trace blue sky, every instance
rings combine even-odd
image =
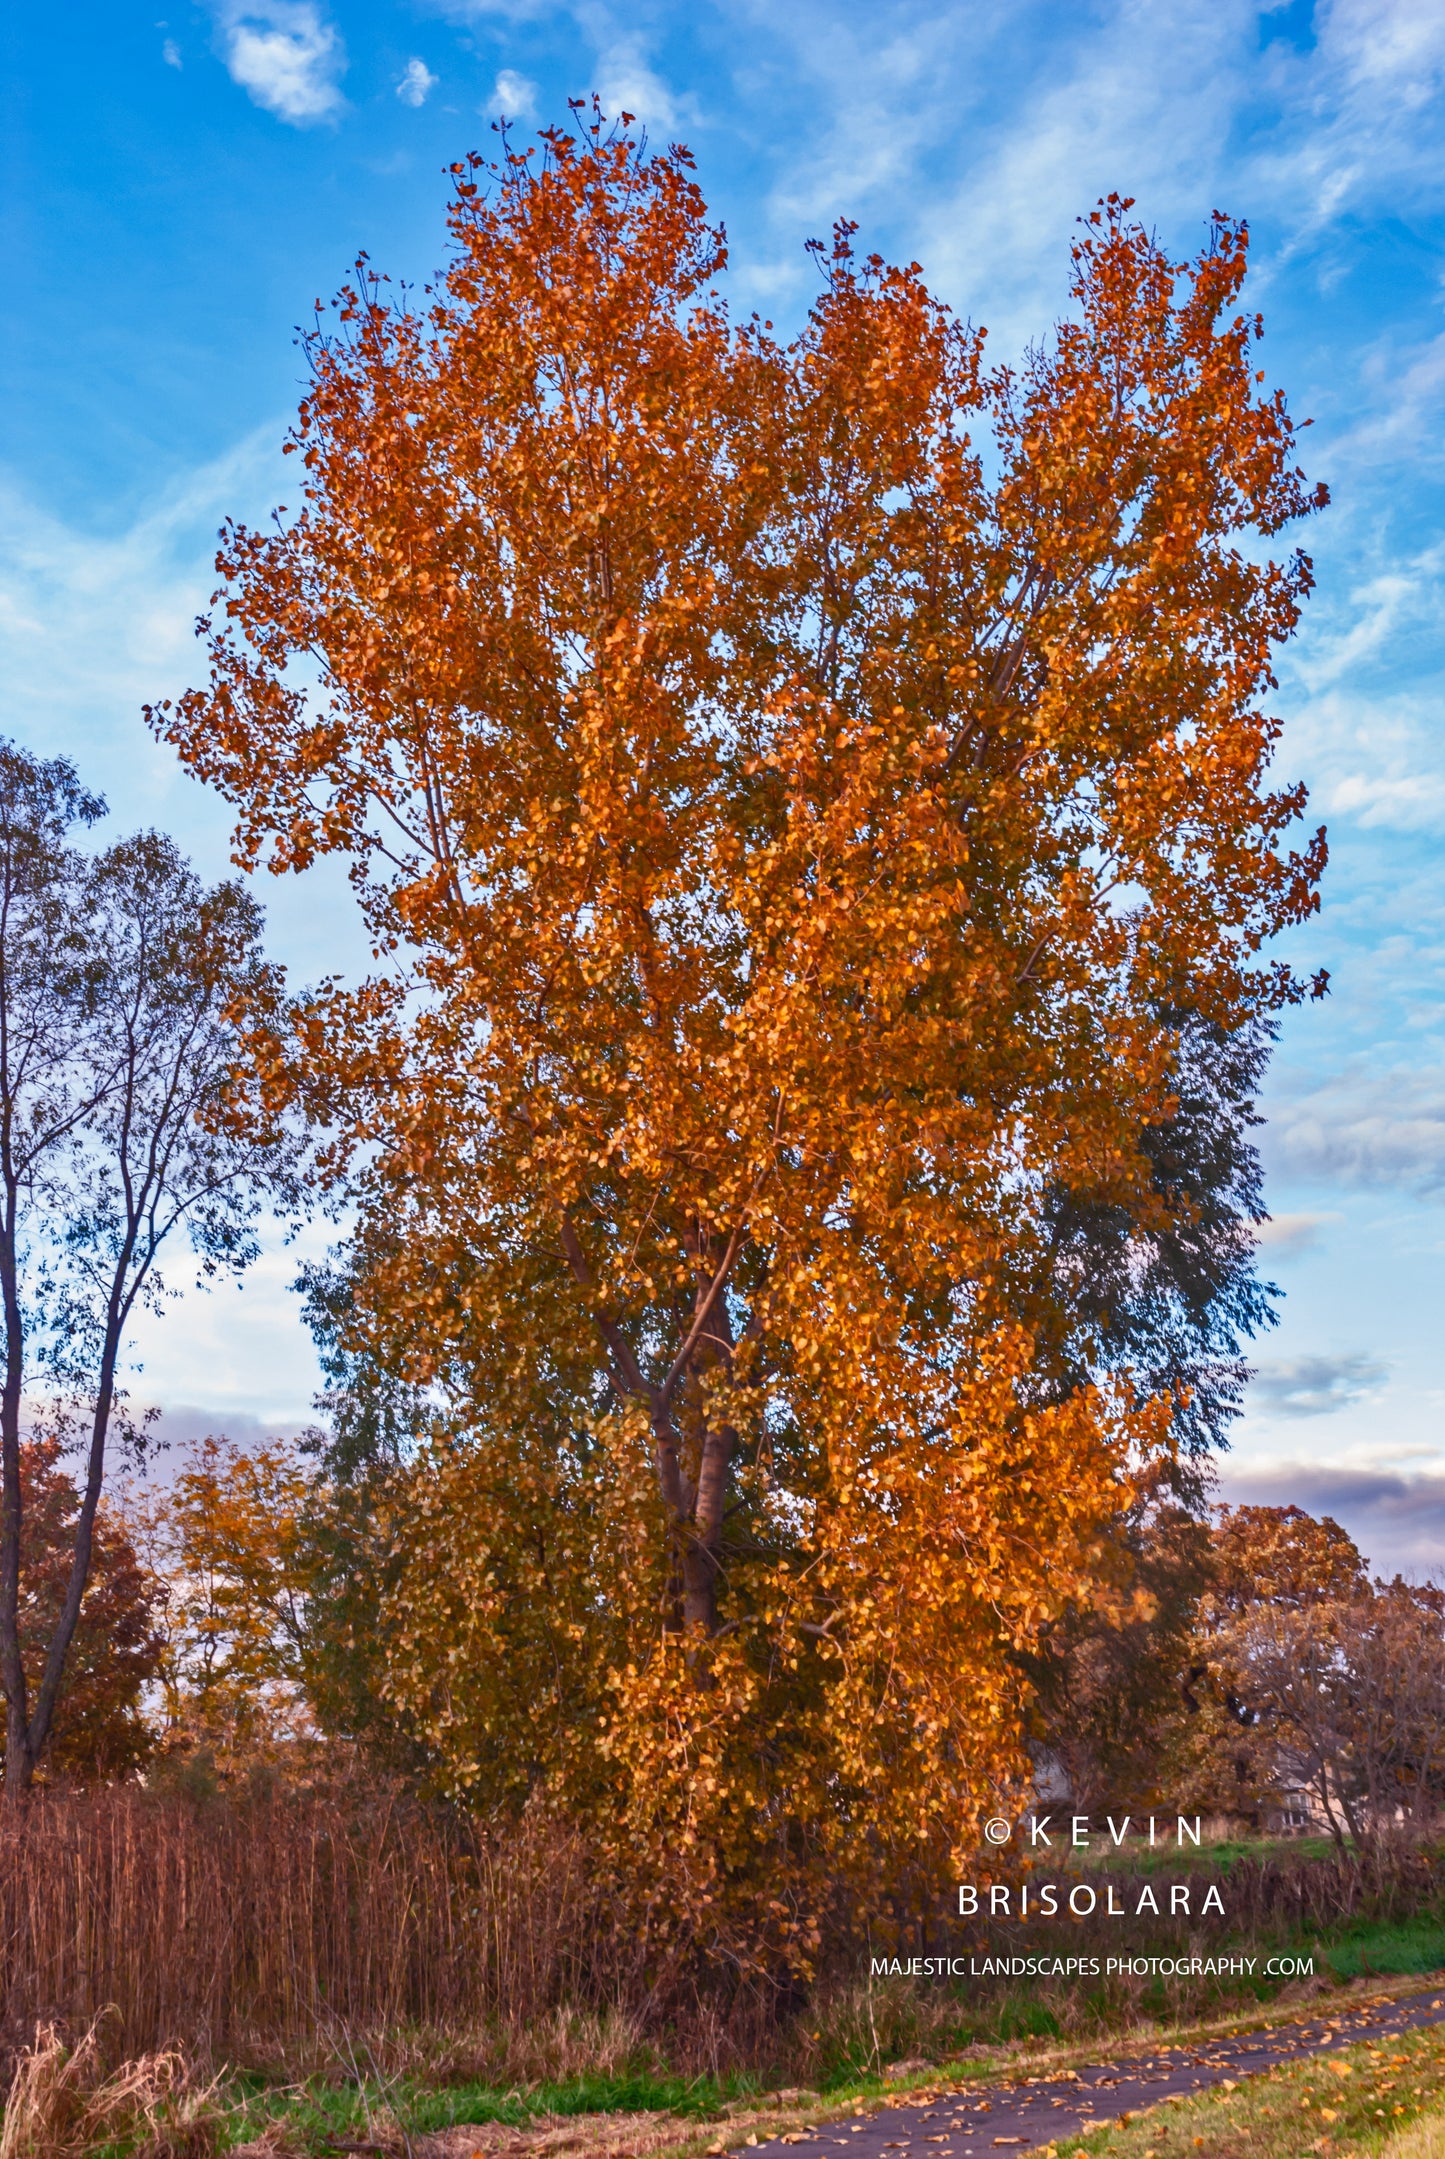
[[[1250,219],[1267,366],[1312,426],[1306,460],[1335,498],[1309,536],[1319,576],[1305,631],[1280,666],[1286,771],[1307,778],[1334,849],[1322,917],[1293,940],[1301,967],[1329,966],[1335,994],[1289,1017],[1268,1090],[1269,1268],[1288,1294],[1223,1479],[1225,1492],[1334,1510],[1380,1565],[1445,1571],[1445,739],[1445,532],[1445,0],[1139,0],[1065,5],[716,0],[551,5],[548,0],[217,0],[207,5],[75,0],[11,11],[7,51],[0,652],[6,731],[47,752],[69,751],[125,822],[167,825],[213,873],[225,865],[227,818],[144,733],[138,708],[197,672],[190,625],[209,588],[214,529],[226,513],[257,517],[286,492],[278,446],[301,383],[293,326],[342,280],[358,247],[391,274],[422,280],[441,258],[445,163],[480,145],[499,109],[528,125],[562,116],[566,97],[592,91],[690,145],[732,245],[734,302],[796,319],[811,291],[803,241],[848,214],[871,246],[922,262],[936,287],[1013,354],[1062,307],[1072,220],[1106,190],[1128,192],[1171,247],[1194,250],[1215,207]],[[186,1296],[145,1334],[140,1392],[169,1406],[173,1434],[225,1427],[240,1437],[305,1422],[315,1373],[288,1287],[297,1254],[274,1249],[243,1290]],[[275,950],[302,976],[360,956],[339,878],[265,885]]]

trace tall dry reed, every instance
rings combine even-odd
[[[21,1809],[0,1812],[0,2033],[12,2054],[46,2021],[77,2035],[105,2011],[107,2051],[126,2059],[180,2042],[203,2057],[303,2047],[337,2031],[409,2026],[459,2031],[497,2020],[538,2026],[563,2009],[617,2010],[646,1992],[646,1974],[613,1922],[577,1839],[536,1825],[497,1833],[384,1787],[348,1792],[279,1790],[201,1801],[131,1788],[37,1796]]]
[[[612,1904],[581,1836],[538,1820],[501,1828],[417,1800],[398,1787],[362,1781],[329,1789],[250,1789],[203,1800],[131,1787],[85,1794],[45,1794],[0,1815],[0,2047],[12,2062],[46,2024],[73,2043],[100,2017],[109,2063],[183,2050],[190,2061],[341,2068],[358,2041],[376,2062],[440,2076],[528,2081],[629,2066],[658,2044],[677,2068],[780,2067],[811,2075],[816,2047],[857,2054],[856,2016],[876,2024],[881,1998],[868,1976],[875,1953],[1191,1950],[1224,1942],[1298,1940],[1353,1920],[1401,1917],[1445,1902],[1445,1870],[1437,1854],[1406,1850],[1369,1860],[1282,1858],[1191,1864],[1196,1916],[1121,1924],[1104,1916],[1108,1883],[1141,1879],[1093,1874],[1100,1910],[1091,1918],[985,1925],[948,1918],[946,1885],[919,1882],[892,1917],[836,1909],[818,1985],[805,1994],[757,1990],[700,1952],[691,1967],[651,1958],[646,1940]],[[891,2043],[957,2011],[940,2002],[926,2015],[909,1987],[885,1991],[902,2021]],[[1224,1913],[1204,1919],[1197,1908],[1209,1879],[1220,1887]],[[1077,2013],[1096,2016],[1100,2005],[1083,1988]]]

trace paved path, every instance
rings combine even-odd
[[[1153,2053],[988,2087],[969,2086],[945,2097],[890,2106],[877,2113],[788,2133],[786,2159],[838,2159],[844,2149],[859,2159],[961,2159],[1002,2146],[1028,2149],[1073,2135],[1177,2094],[1186,2095],[1363,2040],[1445,2021],[1445,1993],[1439,1989],[1390,2003],[1341,2007],[1336,2014],[1187,2046],[1164,2047]],[[747,2149],[744,2159],[785,2159],[783,2137]]]

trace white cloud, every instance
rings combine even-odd
[[[770,201],[773,220],[791,236],[801,214],[815,231],[839,214],[879,217],[902,228],[901,246],[922,259],[934,286],[990,324],[1001,352],[1013,353],[1063,297],[1069,219],[1111,188],[1136,196],[1143,218],[1192,251],[1214,204],[1253,216],[1276,252],[1321,232],[1361,204],[1399,193],[1439,195],[1445,166],[1436,111],[1445,12],[1416,1],[1342,0],[1321,9],[1314,48],[1301,53],[1285,38],[1262,43],[1259,0],[1114,0],[1076,11],[976,0],[966,8],[919,4],[847,9],[826,0],[796,0],[783,11],[757,0],[732,0],[730,12],[751,35],[739,69],[766,99],[783,65],[791,68],[811,107]],[[1262,247],[1255,254],[1255,291],[1269,282],[1270,260]],[[931,168],[941,159],[959,177],[940,185]],[[1428,393],[1428,362],[1417,389]]]
[[[1146,221],[1188,219],[1201,236],[1210,205],[1227,193],[1218,180],[1233,113],[1243,93],[1248,45],[1254,33],[1253,8],[1196,0],[1161,8],[1149,0],[1125,0],[1098,29],[1064,42],[1039,72],[1037,91],[1003,130],[988,130],[981,144],[987,150],[959,195],[930,220],[924,260],[948,266],[950,284],[971,297],[983,286],[985,317],[1010,348],[1037,332],[1040,298],[1060,295],[1069,219],[1112,190],[1136,197]],[[1075,18],[1084,33],[1088,16]]]
[[[1351,773],[1337,781],[1326,798],[1331,811],[1356,815],[1364,826],[1399,831],[1435,830],[1445,826],[1445,773],[1409,773],[1398,776]]]
[[[1420,106],[1438,89],[1445,71],[1445,14],[1423,0],[1327,0],[1318,23],[1318,50],[1326,63],[1337,67],[1351,89],[1405,100],[1410,105]]]
[[[599,56],[596,78],[597,92],[604,112],[614,120],[625,110],[643,122],[668,131],[677,127],[684,107],[647,62],[640,45],[634,40],[625,40],[610,47]]]
[[[1387,201],[1396,216],[1408,199],[1439,198],[1441,177],[1439,130],[1424,118],[1445,77],[1445,14],[1419,0],[1325,0],[1316,10],[1314,49],[1280,68],[1281,115],[1272,139],[1251,162],[1253,179],[1277,198],[1277,214],[1293,227],[1291,246],[1309,241],[1363,203]]]
[[[1346,606],[1353,619],[1334,636],[1317,639],[1313,651],[1299,664],[1302,678],[1315,685],[1330,682],[1357,668],[1363,661],[1377,656],[1395,635],[1410,612],[1421,582],[1403,565],[1364,581],[1349,594]]]
[[[316,1420],[310,1406],[321,1384],[316,1351],[293,1286],[304,1259],[322,1259],[335,1232],[314,1219],[289,1246],[276,1225],[263,1225],[263,1253],[241,1279],[222,1279],[209,1288],[197,1289],[178,1248],[171,1272],[179,1294],[160,1311],[138,1315],[126,1352],[135,1365],[127,1381],[136,1400],[191,1405],[178,1430],[162,1418],[161,1437],[181,1439],[195,1435],[197,1426],[242,1440],[256,1436],[256,1428],[293,1433]]]
[[[121,719],[131,723],[122,753],[131,771],[147,740],[137,717],[141,703],[182,686],[201,660],[192,629],[215,581],[211,566],[216,525],[227,512],[263,513],[283,474],[280,421],[258,430],[231,453],[175,482],[154,506],[117,531],[97,534],[66,524],[0,477],[0,670],[7,681],[12,722],[32,742],[59,728],[70,734],[65,748],[81,754],[75,731],[100,743],[112,738]],[[170,766],[169,752],[155,751],[156,760]]]
[[[1289,1174],[1348,1185],[1400,1187],[1430,1194],[1445,1188],[1445,1070],[1344,1073],[1305,1095],[1274,1102],[1264,1149],[1272,1168]]]
[[[1382,462],[1407,462],[1412,470],[1439,461],[1442,410],[1445,406],[1445,338],[1445,334],[1402,344],[1397,338],[1384,339],[1361,357],[1358,418],[1331,434],[1329,449],[1330,468],[1337,477],[1343,468],[1367,481],[1378,476]]]
[[[810,117],[773,190],[769,207],[785,251],[777,262],[749,259],[743,273],[753,296],[769,296],[812,282],[799,245],[803,235],[823,232],[834,217],[865,214],[871,203],[911,218],[937,190],[910,187],[922,158],[945,136],[975,124],[974,106],[995,54],[989,42],[1008,30],[1010,12],[993,0],[976,0],[974,5],[900,14],[886,9],[839,9],[821,0],[798,0],[784,11],[758,0],[746,0],[735,11],[746,19],[746,49],[753,53],[759,93],[767,95],[763,40],[776,41],[784,66],[806,93]],[[938,270],[938,256],[929,255],[930,273]]]
[[[502,69],[496,79],[491,108],[508,118],[530,118],[536,111],[537,88],[535,84],[519,72],[509,69]]]
[[[256,104],[290,124],[302,126],[332,118],[341,110],[343,102],[337,79],[347,64],[340,36],[311,0],[241,0],[227,9],[222,19],[223,48],[228,72]]]
[[[1406,834],[1445,830],[1445,757],[1442,753],[1440,714],[1445,698],[1445,551],[1437,543],[1418,550],[1390,552],[1376,488],[1348,503],[1328,536],[1331,554],[1320,567],[1321,599],[1308,618],[1300,647],[1285,663],[1293,712],[1289,724],[1288,768],[1308,775],[1315,804],[1332,818],[1347,817],[1362,828]]]
[[[181,69],[183,64],[180,48],[174,38],[167,37],[163,42],[162,51],[163,63],[175,69]]]
[[[424,61],[417,57],[412,57],[408,61],[405,69],[396,86],[396,94],[401,101],[412,108],[421,108],[439,78],[429,71]]]
[[[1250,1383],[1251,1402],[1274,1414],[1290,1417],[1312,1417],[1330,1414],[1352,1404],[1375,1390],[1387,1375],[1385,1367],[1363,1355],[1316,1355],[1261,1362]]]

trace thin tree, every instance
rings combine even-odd
[[[96,1523],[112,1430],[128,1430],[121,1385],[126,1338],[139,1309],[164,1302],[161,1249],[183,1230],[205,1276],[243,1268],[257,1255],[257,1219],[268,1201],[288,1206],[296,1194],[294,1145],[275,1122],[232,1114],[239,1069],[233,1007],[273,999],[277,982],[259,953],[260,909],[236,882],[205,889],[168,838],[140,833],[90,859],[66,843],[67,827],[102,814],[65,760],[42,763],[0,744],[0,1289],[6,1319],[0,1523],[0,1679],[6,1699],[5,1789],[13,1796],[27,1789],[47,1746],[92,1567]],[[28,1389],[51,1394],[83,1457],[65,1589],[33,1691],[27,1678],[20,1631],[23,1538],[20,1447]]]

